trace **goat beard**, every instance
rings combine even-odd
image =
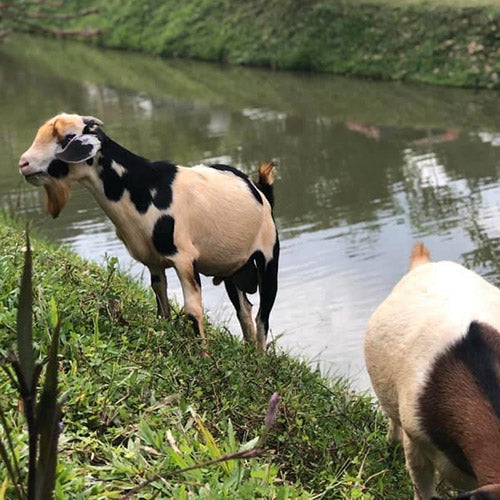
[[[54,179],[50,183],[43,185],[46,195],[45,204],[47,212],[54,218],[57,218],[69,199],[71,194],[71,187],[70,182]]]

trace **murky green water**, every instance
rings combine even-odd
[[[255,172],[261,160],[279,160],[276,215],[283,242],[278,299],[271,320],[272,337],[294,353],[320,363],[326,371],[349,375],[359,387],[368,387],[362,361],[362,339],[367,318],[406,270],[411,243],[423,238],[435,259],[451,259],[466,264],[496,283],[500,283],[500,100],[497,93],[360,81],[322,75],[276,73],[254,69],[230,68],[191,62],[164,61],[142,55],[100,51],[80,45],[40,40],[19,39],[0,47],[0,149],[0,199],[3,206],[34,219],[41,232],[70,246],[85,257],[102,260],[106,254],[119,256],[122,265],[138,276],[143,268],[131,261],[108,221],[89,194],[77,187],[63,215],[55,222],[43,214],[41,191],[24,183],[17,171],[18,156],[28,147],[40,122],[61,111],[95,115],[105,121],[107,133],[133,151],[153,159],[168,159],[181,165],[215,161],[232,164],[250,173]],[[223,290],[204,280],[204,305],[211,317],[240,333]],[[180,297],[180,288],[174,273],[169,272],[170,292]]]

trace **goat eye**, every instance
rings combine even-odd
[[[75,137],[75,134],[67,134],[60,142],[60,144],[62,148],[65,148],[67,144],[71,141],[71,139]]]

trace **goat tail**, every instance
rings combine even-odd
[[[258,173],[258,177],[257,186],[261,192],[265,195],[271,206],[274,207],[274,192],[273,188],[274,180],[275,179],[274,174],[275,162],[272,161],[268,163],[262,163],[259,168]]]
[[[409,270],[411,270],[421,265],[426,263],[431,262],[430,253],[425,246],[423,242],[417,242],[413,247],[411,256]]]
[[[262,185],[266,185],[271,186],[274,182],[274,169],[276,165],[274,161],[267,163],[262,163],[259,168],[258,173],[258,183]]]

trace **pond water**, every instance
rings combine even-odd
[[[122,266],[140,278],[144,268],[134,263],[116,237],[112,226],[88,193],[78,186],[60,219],[52,220],[42,212],[42,191],[26,184],[17,173],[18,156],[29,146],[40,123],[57,112],[65,111],[97,116],[105,122],[108,134],[132,151],[152,159],[165,159],[185,165],[207,162],[229,163],[252,175],[262,160],[276,159],[279,163],[276,187],[276,215],[282,241],[282,252],[278,298],[271,317],[271,337],[292,353],[321,366],[325,373],[349,376],[359,389],[369,386],[363,366],[362,343],[364,328],[371,313],[405,272],[412,243],[423,239],[435,259],[450,259],[462,263],[498,284],[500,280],[500,101],[497,93],[353,80],[333,76],[275,72],[184,61],[166,61],[153,57],[100,50],[74,43],[18,38],[0,47],[0,205],[32,219],[41,233],[76,250],[81,256],[102,261],[107,256],[118,256]],[[203,280],[204,306],[210,317],[239,335],[239,328],[223,289]],[[169,293],[181,300],[180,287],[174,272],[168,271]]]

